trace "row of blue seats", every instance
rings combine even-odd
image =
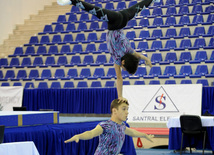
[[[144,27],[150,28],[163,27],[168,27],[172,26],[177,27],[183,27],[184,25],[191,26],[197,26],[198,24],[207,25],[212,25],[212,24],[214,20],[214,14],[209,14],[207,19],[205,22],[203,15],[195,15],[191,23],[190,18],[189,16],[182,16],[178,18],[180,18],[178,22],[176,19],[176,17],[167,17],[165,23],[162,17],[158,17],[154,18],[153,23],[151,24],[148,18],[141,18],[138,25],[136,19],[134,19],[130,20],[125,28],[126,29],[134,28],[135,29],[141,29]],[[107,29],[107,23],[105,22],[102,23],[100,27],[99,24],[97,21],[93,21],[91,22],[89,27],[88,27],[86,22],[84,22],[80,21],[76,29],[75,23],[71,23],[74,21],[70,21],[64,25],[62,24],[56,24],[54,29],[52,25],[45,25],[43,32],[37,33],[41,35],[46,34],[66,33],[72,32],[75,33],[83,31],[87,32],[98,31],[103,31]]]
[[[133,41],[140,41],[137,46],[137,48],[135,47],[135,43],[133,42],[131,45],[133,49],[141,50],[140,51],[144,50],[147,52],[154,52],[157,50],[164,51],[175,50],[183,50],[187,49],[192,50],[196,50],[200,48],[209,49],[213,49],[214,47],[214,38],[209,38],[208,42],[207,44],[205,38],[196,38],[194,42],[192,39],[182,39],[180,43],[180,45],[177,45],[176,39],[174,40],[167,40],[164,46],[161,40],[152,40],[151,46],[150,48],[147,41],[142,41],[141,42],[139,38],[134,38],[134,34],[131,40],[131,36],[130,36],[129,40]],[[82,44],[75,44],[73,45],[73,49],[71,49],[67,46],[65,46],[66,48],[66,52],[61,51],[63,52],[61,53],[67,53],[72,52],[73,54],[77,53],[86,52],[93,52],[98,51],[107,52],[108,54],[107,44],[105,43],[100,43],[97,51],[96,48],[95,44],[88,42],[84,40],[84,34],[82,33],[77,35],[77,37],[81,43],[85,43],[87,42],[88,44],[85,50],[83,50]],[[54,45],[56,43],[51,43],[47,40],[50,38],[46,36],[41,37],[46,39],[46,41],[42,42],[44,40],[42,38],[41,41],[40,46],[45,45],[53,45],[48,49],[53,48],[47,53],[52,54],[59,54],[58,49],[56,45]],[[24,55],[22,54],[29,55],[33,55],[35,54],[35,50],[33,46],[28,46],[25,53],[22,52],[24,51],[14,51],[14,55]],[[131,33],[135,31],[131,31],[130,35],[132,35]],[[44,52],[46,51],[41,52],[44,53]]]
[[[82,61],[79,55],[73,55],[70,61],[66,56],[59,56],[57,60],[58,61],[56,61],[54,56],[49,56],[43,61],[43,57],[35,57],[35,58],[32,63],[31,58],[27,57],[23,58],[21,64],[19,58],[11,58],[11,60],[9,64],[7,58],[1,58],[0,61],[0,67],[5,68],[10,68],[14,67],[18,68],[22,68],[26,67],[30,68],[34,68],[38,66],[40,67],[44,67],[53,66],[51,67],[64,66],[69,67],[77,65],[78,66],[88,66],[86,65],[94,66],[98,66],[102,65],[107,66],[113,66],[113,60],[111,56],[109,60],[108,61],[106,55],[101,54],[96,56],[96,61],[93,55],[85,55]],[[177,59],[177,53],[175,52],[168,52],[163,60],[162,53],[153,53],[151,56],[151,60],[152,64],[154,64],[158,63],[161,65],[166,65],[171,63],[178,64],[184,64],[187,62],[191,63],[189,64],[205,62],[206,63],[214,63],[214,52],[213,50],[209,59],[206,51],[197,51],[194,59],[192,59],[192,57],[191,52],[181,52],[180,57],[181,58]],[[145,63],[142,59],[139,64],[143,64]],[[147,57],[147,54],[143,54],[143,55]]]
[[[50,88],[53,89],[59,89],[64,88],[66,89],[71,88],[75,88],[74,84],[75,83],[71,81],[67,81],[66,83],[65,81],[63,88],[62,85],[60,82],[52,82]],[[89,87],[87,81],[79,81],[77,84],[76,88],[87,88]],[[91,85],[89,86],[92,88],[101,88],[102,86],[101,82],[99,81],[92,81]],[[196,84],[201,84],[204,86],[209,86],[209,83],[207,79],[198,79],[196,82]],[[49,88],[47,82],[39,82],[38,87],[36,88],[41,89],[45,89]],[[31,89],[35,88],[34,83],[32,82],[26,82],[24,88],[27,89]],[[115,81],[106,81],[104,87],[115,87]],[[158,80],[150,80],[149,83],[149,85],[160,85],[160,81]],[[192,84],[192,80],[188,79],[189,80],[185,79],[181,80],[180,84]],[[145,81],[136,81],[135,80],[134,85],[145,85]],[[174,80],[167,80],[166,79],[165,84],[176,84],[176,81]],[[8,82],[3,82],[1,85],[1,87],[10,86],[10,83]],[[22,83],[20,82],[15,82],[14,81],[13,86],[22,86]],[[130,81],[123,81],[123,85],[130,85]]]
[[[91,80],[95,80],[99,78],[103,79],[107,79],[116,78],[115,68],[109,68],[106,74],[104,68],[96,68],[92,76],[91,69],[89,68],[82,68],[80,73],[78,75],[78,72],[76,68],[71,68],[73,69],[69,69],[67,74],[66,75],[64,69],[56,69],[55,73],[52,73],[50,69],[43,69],[41,75],[40,75],[38,70],[36,69],[32,69],[28,76],[26,70],[19,70],[16,77],[14,70],[7,70],[5,77],[0,69],[0,80],[2,81],[6,81],[9,79],[13,81],[22,80],[26,81],[34,79],[37,80],[42,80],[46,79],[51,80],[58,80],[56,79],[68,80],[72,79],[77,80],[81,80],[86,79]],[[190,65],[182,65],[178,74],[175,66],[166,66],[164,70],[164,71],[163,75],[160,66],[153,66],[150,70],[148,75],[147,73],[147,69],[144,67],[139,67],[134,75],[130,75],[127,71],[122,70],[122,78],[138,79],[142,77],[146,79],[151,79],[155,77],[162,78],[167,78],[171,77],[178,78],[186,78],[184,77],[188,76],[191,78],[201,78],[201,76],[204,76],[208,78],[210,77],[214,77],[214,65],[209,73],[207,65],[197,65],[194,75],[193,73],[192,66]]]
[[[193,6],[198,4],[199,5],[209,5],[210,3],[214,3],[214,0],[192,0],[190,3],[190,0],[179,0],[178,4],[177,2],[176,4],[176,0],[166,0],[165,4],[163,1],[164,0],[160,0],[160,2],[159,3],[155,3],[152,5],[148,7],[150,8],[154,8],[158,7],[167,8],[173,6],[178,7],[186,5],[189,6]],[[133,5],[137,3],[137,1],[131,1],[127,3],[129,4],[123,4],[126,2],[122,1],[123,2],[115,0],[113,2],[117,3],[116,4],[116,7],[112,6],[112,2],[111,0],[96,1],[90,0],[85,1],[88,2],[89,2],[99,7],[111,10],[119,10],[124,9]],[[70,12],[73,13],[80,13],[84,12],[77,7],[73,6]],[[106,7],[103,7],[102,3],[106,3],[105,6]]]
[[[142,10],[136,18],[143,18],[141,17],[153,18],[159,16],[165,17],[170,16],[177,16],[190,15],[205,14],[209,14],[213,12],[214,12],[214,6],[212,6],[212,5],[205,8],[205,10],[204,11],[202,5],[195,5],[190,13],[189,8],[188,6],[181,6],[179,9],[178,13],[177,14],[176,7],[168,7],[166,11],[166,14],[163,14],[162,8],[154,8],[152,12],[153,13],[150,13],[150,9],[146,9]],[[68,19],[67,19],[66,15],[59,15],[57,21],[52,23],[53,24],[65,23],[76,22],[83,22],[102,21],[95,16],[91,16],[91,18],[88,13],[82,13],[80,16],[79,20],[78,21],[77,14],[73,13],[70,13]],[[115,7],[113,3],[108,3],[106,6],[106,7],[111,5],[111,8]],[[113,10],[115,9],[111,9],[109,10]]]

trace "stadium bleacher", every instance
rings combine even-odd
[[[0,86],[17,86],[21,85],[27,88],[71,88],[94,87],[115,87],[115,80],[116,76],[111,57],[107,49],[106,40],[106,33],[107,23],[81,10],[74,6],[71,6],[71,10],[63,15],[59,15],[57,19],[48,25],[45,26],[42,32],[38,32],[37,35],[31,37],[28,42],[21,47],[16,48],[13,55],[0,59]],[[214,11],[213,0],[163,0],[159,3],[157,3],[142,11],[128,23],[124,30],[126,37],[129,38],[133,48],[138,52],[147,56],[151,59],[153,65],[152,69],[145,65],[145,62],[141,61],[138,70],[134,75],[130,75],[123,71],[122,72],[124,84],[188,84],[195,84],[200,83],[204,86],[211,86],[213,81],[214,73],[214,28],[213,24],[214,20]],[[135,1],[116,1],[107,3],[102,1],[90,1],[96,5],[111,10],[119,10],[137,3]]]

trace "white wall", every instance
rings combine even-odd
[[[41,11],[44,7],[44,5],[49,5],[53,2],[56,2],[56,0],[1,0],[0,3],[0,45],[3,44],[3,41],[8,38],[9,34],[12,34],[16,24],[23,24],[25,19],[29,19],[30,15],[35,14],[37,14],[40,9]]]

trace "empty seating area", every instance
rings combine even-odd
[[[26,88],[48,88],[52,89],[69,88],[73,88],[116,87],[116,76],[113,63],[107,47],[106,41],[107,23],[81,10],[74,6],[71,6],[71,10],[63,15],[59,15],[57,19],[44,27],[43,31],[31,37],[27,43],[15,49],[13,54],[5,58],[0,58],[0,86],[23,86]],[[214,0],[161,0],[161,2],[153,5],[143,10],[134,18],[130,21],[124,29],[124,33],[130,41],[133,48],[138,52],[150,58],[153,68],[146,67],[144,61],[140,61],[138,71],[133,75],[129,75],[126,71],[122,71],[122,75],[124,80],[123,85],[186,84],[195,84],[199,83],[205,86],[212,86],[214,74],[214,24]],[[111,10],[120,10],[128,7],[136,3],[135,1],[113,1],[91,0],[90,3]]]

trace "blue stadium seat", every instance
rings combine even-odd
[[[148,9],[143,9],[140,13],[140,14],[139,18],[146,17],[150,17],[150,10]],[[138,18],[137,16],[136,18]]]
[[[208,46],[204,47],[204,49],[214,49],[214,38],[210,38],[210,40]]]
[[[20,82],[15,82],[14,81],[13,86],[22,86],[22,83]]]
[[[123,81],[123,85],[130,85],[130,81]]]
[[[153,31],[150,39],[154,39],[155,40],[162,37],[163,35],[162,30],[160,29],[154,29]]]
[[[4,78],[7,79],[14,79],[15,78],[15,74],[14,70],[7,70]]]
[[[61,56],[58,58],[57,65],[61,66],[65,66],[68,62],[67,61],[67,57],[65,56]]]
[[[129,21],[124,29],[130,29],[135,27],[136,25],[137,27],[137,23],[135,19],[133,19]]]
[[[48,35],[45,35],[41,37],[40,42],[38,45],[42,45],[42,44],[49,44],[50,43],[50,39]],[[36,45],[37,45],[37,44]]]
[[[97,33],[89,33],[88,38],[87,36],[87,41],[90,42],[95,42],[96,43],[101,42],[103,41],[99,41],[97,35]]]
[[[192,14],[199,14],[203,13],[203,10],[202,5],[194,5],[192,10]]]
[[[0,67],[4,67],[8,66],[8,62],[7,58],[1,58],[0,61]]]
[[[177,61],[177,56],[175,52],[168,52],[166,55],[165,59],[162,63],[161,61],[160,64],[164,64],[175,63],[173,62]]]
[[[116,7],[116,10],[121,10],[126,8],[126,3],[123,1],[120,2],[119,1]]]
[[[34,88],[34,83],[32,82],[26,82],[24,87],[25,89]]]
[[[66,89],[70,88],[74,88],[74,83],[71,81],[66,81],[64,84],[64,88],[68,88]]]
[[[74,13],[80,13],[80,9],[78,7],[74,6],[71,7],[71,12]]]
[[[184,79],[183,81],[182,79],[180,84],[192,84],[192,80],[186,80]]]
[[[114,10],[114,4],[110,2],[108,3],[106,3],[105,9],[112,10]]]
[[[202,13],[205,14],[209,14],[213,12],[214,12],[214,6],[213,5],[209,5],[211,6],[206,7],[204,12]]]
[[[29,46],[26,48],[25,55],[34,55],[35,54],[35,50],[33,46]]]
[[[96,80],[97,78],[101,78],[105,76],[105,73],[104,68],[96,68],[92,77],[87,78],[91,80],[93,80],[91,79]]]
[[[82,44],[76,44],[73,46],[72,53],[81,53],[83,51],[82,46]]]
[[[162,61],[163,59],[162,58],[162,54],[160,53],[153,53],[151,57],[151,61],[153,65],[156,63],[158,63]]]
[[[81,22],[81,23],[85,21],[86,22],[92,21],[89,19],[89,15],[86,13],[82,13],[80,16],[79,22],[80,20]]]
[[[40,80],[49,79],[52,77],[52,74],[50,69],[44,69],[41,74],[41,78],[37,78],[36,80]]]
[[[183,38],[184,37],[189,37],[191,35],[190,28],[189,27],[185,27],[180,29],[179,37]]]
[[[2,70],[0,70],[0,79],[3,79],[4,76]]]
[[[1,88],[2,87],[10,86],[10,83],[8,82],[4,82],[1,84]]]
[[[142,41],[138,43],[137,49],[135,49],[137,53],[138,52],[143,52],[141,51],[146,50],[150,47],[148,47],[148,42],[146,41]]]
[[[16,47],[16,48],[13,55],[16,56],[18,56],[23,55],[24,51],[23,53],[23,48],[21,47]]]
[[[74,23],[70,23],[68,24],[67,25],[67,26],[64,32],[63,33],[75,32],[76,30],[75,24]]]
[[[72,56],[70,64],[74,65],[78,65],[81,64],[81,60],[80,56],[76,55],[77,56]]]
[[[21,79],[19,80],[27,78],[27,75],[26,70],[19,70],[17,74],[16,80],[17,79]]]
[[[71,50],[69,45],[63,45],[61,48],[60,53],[64,54],[68,54],[71,53]]]
[[[42,57],[35,57],[33,64],[33,66],[42,66],[43,65],[43,61]]]
[[[190,0],[179,0],[179,4],[182,5],[186,5],[190,4],[189,1]]]
[[[177,15],[177,12],[175,7],[168,7],[166,13],[166,15],[162,15],[162,17],[167,16],[172,16]]]
[[[37,54],[40,55],[47,54],[47,51],[46,46],[39,46],[37,50]]]
[[[211,55],[209,60],[205,60],[205,63],[214,63],[214,51],[212,51]]]
[[[66,16],[64,15],[59,15],[57,20],[56,24],[61,23],[65,23],[66,21]],[[53,24],[54,24],[54,23],[53,22]]]
[[[181,67],[181,68],[179,72],[179,75],[175,75],[174,78],[185,78],[185,76],[193,75],[192,74],[192,69],[191,65],[184,65],[182,66]]]
[[[74,78],[78,77],[78,73],[76,68],[71,68],[73,69],[69,69],[67,75],[68,78]]]
[[[58,44],[62,42],[61,35],[54,35],[52,41],[53,44]]]
[[[168,27],[176,25],[176,21],[175,17],[167,17],[166,21],[164,26],[160,26],[163,27]]]
[[[55,89],[61,89],[61,83],[59,82],[52,82],[50,88]]]
[[[32,69],[34,70],[30,70],[29,76],[28,79],[30,80],[35,79],[39,77],[39,73],[37,69]]]
[[[107,22],[103,22],[101,26],[101,30],[106,30],[108,26]]]
[[[152,16],[151,14],[152,17],[161,16],[163,14],[162,9],[163,8],[155,7],[152,12]]]
[[[123,79],[127,78],[128,76],[129,78],[129,73],[127,71],[123,70],[121,72]]]
[[[99,48],[98,46],[98,51],[100,51],[102,53],[103,52],[107,53],[108,51],[107,44],[105,43],[100,43]]]
[[[42,30],[44,31],[37,34],[44,34],[53,32],[53,30],[52,25],[45,25],[44,29]]]
[[[178,24],[174,26],[180,26],[189,25],[190,24],[190,20],[189,16],[181,16]]]
[[[176,67],[174,66],[166,66],[164,71],[163,75],[160,75],[157,77],[162,78],[167,78],[172,77],[177,74]]]
[[[176,48],[177,48],[176,41],[174,40],[167,40],[165,46],[166,47],[160,50],[161,51],[168,51],[172,49],[172,50]]]
[[[163,18],[161,17],[156,17],[155,19],[154,17],[153,23],[150,27],[149,25],[148,28],[154,28],[159,27],[164,25]]]
[[[165,5],[168,6],[175,6],[176,4],[175,0],[166,0],[166,1]]]
[[[40,82],[38,85],[38,89],[48,89],[48,85],[47,82]]]
[[[202,84],[204,86],[209,86],[208,80],[206,79],[198,79],[196,83],[197,84]]]
[[[64,36],[63,43],[73,43],[73,36],[71,34],[67,34]]]
[[[95,22],[91,22],[89,29],[89,30],[93,30],[91,31],[95,30],[96,31],[100,29],[99,24],[97,21],[93,21]]]
[[[94,61],[93,55],[86,55],[83,60],[82,66],[83,65],[89,65],[95,62]]]
[[[115,87],[115,81],[106,81],[105,86],[106,87]]]
[[[214,14],[209,14],[207,18],[207,21],[201,24],[204,25],[211,25],[213,22],[214,18]]]
[[[165,84],[176,84],[176,81],[174,80],[167,80],[166,79]]]
[[[190,75],[191,78],[201,78],[201,76],[204,76],[209,73],[208,70],[208,69],[207,65],[198,65],[196,68],[196,70],[194,74],[195,75]]]
[[[28,57],[24,57],[22,61],[21,66],[26,67],[32,66],[31,65],[31,59]]]
[[[206,34],[205,29],[204,27],[196,27],[194,31],[193,35],[189,36],[190,37],[195,37],[204,36]]]
[[[74,23],[78,21],[77,19],[77,15],[75,14],[70,14],[69,19],[68,17],[68,22],[73,22],[71,23],[75,22]]]
[[[85,51],[87,53],[92,53],[96,52],[96,47],[94,43],[90,43],[92,44],[87,44]]]
[[[107,63],[107,60],[106,55],[98,55],[96,59],[95,64],[104,65],[102,64]]]
[[[212,37],[214,34],[214,26],[209,26],[209,28],[207,34],[202,35],[205,37]]]
[[[104,63],[104,66],[113,66],[114,64],[113,58],[111,56],[109,60],[107,63]]]
[[[99,81],[92,81],[91,86],[91,88],[97,88],[102,87],[101,82]]]
[[[197,49],[206,47],[206,42],[204,38],[196,38],[196,39],[192,48],[189,49]]]
[[[16,67],[20,66],[19,58],[12,58],[10,62],[10,65],[8,66],[12,67]]]
[[[138,3],[136,2],[138,1],[129,1],[128,7],[130,7]]]
[[[155,40],[152,42],[151,49],[146,49],[147,52],[151,52],[162,49],[162,41],[158,40]]]
[[[64,69],[56,69],[54,76],[54,79],[61,79],[65,80],[65,74]],[[69,79],[69,78],[68,77],[68,79]]]
[[[106,77],[101,78],[103,79],[107,79],[116,78],[116,73],[114,68],[109,68],[107,72]]]
[[[77,85],[77,88],[88,88],[88,85],[86,81],[79,81]]]
[[[59,33],[64,32],[64,29],[63,24],[57,24],[55,27],[53,32],[55,33]]]
[[[136,36],[135,31],[129,31],[126,33],[126,37],[130,40],[134,40],[135,37],[136,39]]]
[[[192,26],[200,24],[203,24],[204,22],[204,20],[203,15],[195,15],[193,18],[193,20],[191,24],[188,25]]]
[[[55,64],[55,57],[51,56],[47,57],[45,62],[45,66],[54,66]]]
[[[129,75],[129,79],[139,79],[141,77],[145,77],[143,76],[148,74],[147,73],[146,67],[138,67],[138,68],[135,74],[130,76]]]
[[[82,80],[82,79],[91,77],[91,72],[90,68],[83,68],[80,73],[79,75],[80,76],[73,79],[77,80]]]
[[[192,47],[192,44],[190,39],[185,39],[181,40],[181,42],[179,48],[175,48],[175,50],[182,50],[187,49]]]
[[[150,37],[150,35],[149,30],[141,30],[138,38],[135,38],[134,41],[141,41],[145,39],[149,39]]]
[[[103,32],[101,35],[99,40],[103,42],[106,41],[106,32]]]
[[[28,44],[24,44],[24,46],[30,46],[36,44],[40,43],[39,42],[38,36],[31,36],[31,37]]]
[[[82,23],[84,22],[80,23],[79,24],[76,31],[72,31],[75,32],[79,32],[87,30],[87,26],[86,23]]]
[[[160,81],[158,80],[150,80],[149,85],[160,85]]]
[[[206,79],[207,78],[211,78],[212,77],[213,79],[214,75],[214,64],[213,66],[210,73],[209,74],[205,74]]]
[[[136,81],[135,80],[134,85],[145,85],[145,82],[143,81]]]
[[[185,6],[180,6],[180,8],[178,12],[178,15],[182,16],[185,15],[189,15],[190,11],[189,13],[189,7],[184,5]]]
[[[153,66],[150,70],[149,75],[145,75],[144,78],[152,78],[160,76],[158,75],[162,75],[162,74],[160,66]]]
[[[85,41],[85,34],[83,33],[78,33],[75,40],[77,42],[81,42]]]
[[[149,24],[149,20],[146,18],[142,18],[141,20],[140,18],[139,24],[136,26],[133,27],[136,29],[142,29],[143,27],[147,27],[151,24]]]

